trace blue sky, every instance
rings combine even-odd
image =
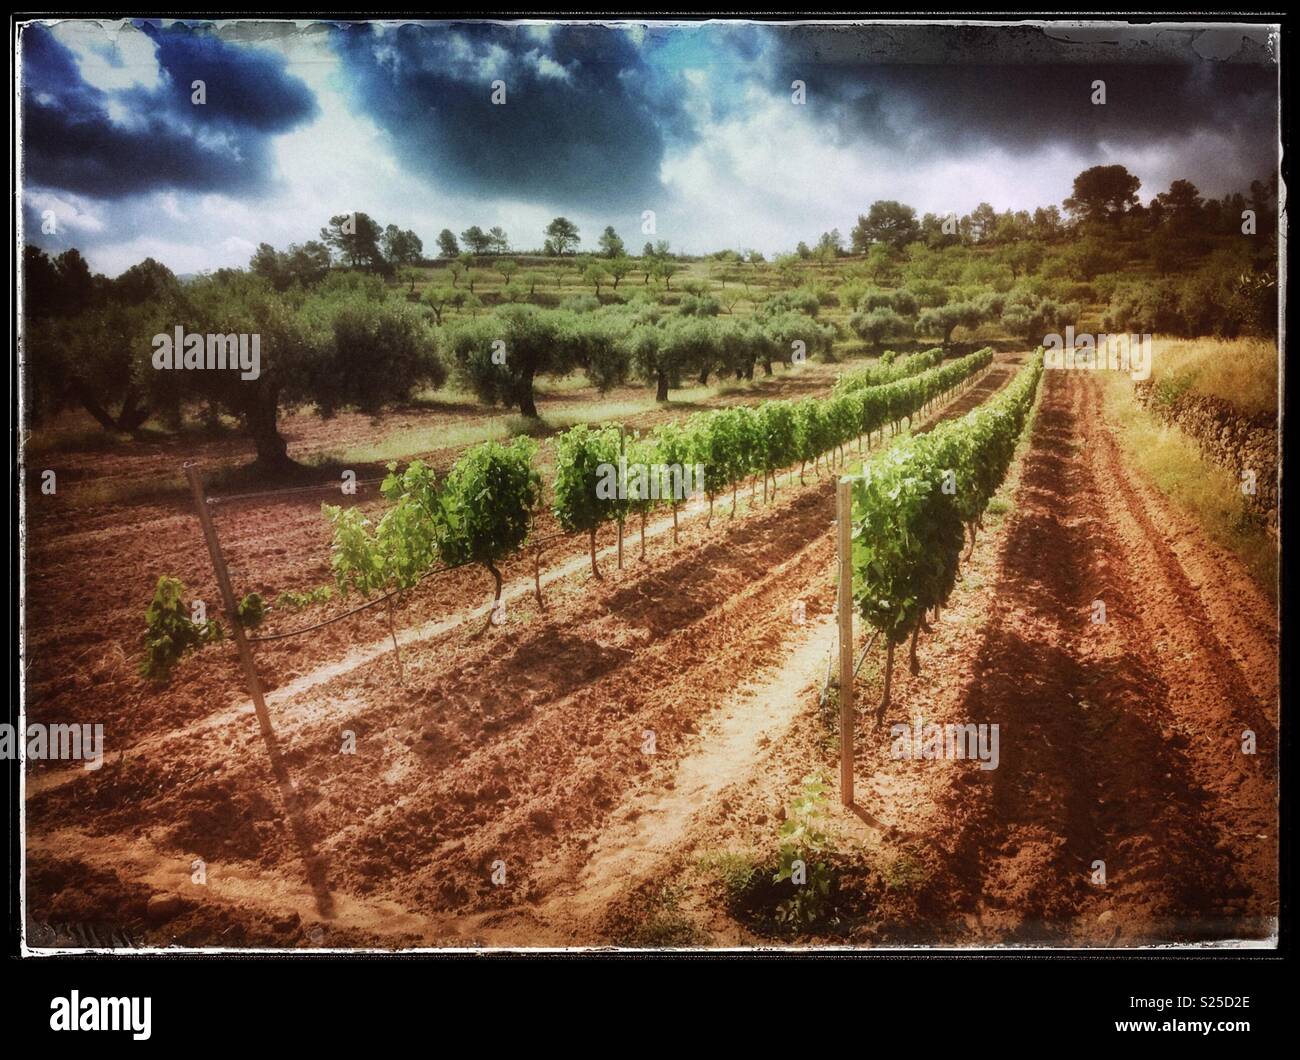
[[[1185,176],[1211,195],[1241,189],[1276,166],[1276,69],[1270,64],[1223,60],[1237,48],[1255,58],[1268,47],[1234,34],[1148,42],[1080,41],[1032,28],[977,30],[970,27],[447,23],[360,25],[238,21],[213,24],[68,21],[28,25],[21,37],[24,237],[54,252],[78,245],[96,270],[112,275],[150,255],[182,273],[245,264],[259,241],[282,246],[314,237],[331,215],[355,210],[418,232],[430,253],[439,230],[502,225],[518,249],[537,247],[549,218],[562,213],[579,224],[587,249],[609,223],[635,248],[651,237],[693,254],[728,247],[780,252],[835,226],[845,233],[875,198],[897,198],[923,211],[964,213],[983,200],[1002,210],[1060,203],[1078,172],[1091,165],[1122,162],[1142,179],[1145,199]],[[1107,80],[1107,106],[1091,104],[1091,82]],[[491,103],[493,81],[505,82],[506,105]],[[195,79],[206,84],[206,104],[190,101]],[[795,79],[806,84],[806,104],[790,101]],[[656,213],[653,237],[640,230],[645,210]],[[1151,63],[1152,52],[1177,57],[1177,65]],[[57,220],[54,234],[40,231],[48,210]]]

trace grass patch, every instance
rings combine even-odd
[[[1202,455],[1196,443],[1176,428],[1162,424],[1135,404],[1127,377],[1104,373],[1106,411],[1116,429],[1119,442],[1130,459],[1170,500],[1199,523],[1210,539],[1237,557],[1257,584],[1273,601],[1277,601],[1278,547],[1270,532],[1259,524],[1246,507],[1235,475],[1209,462]]]
[[[463,390],[451,385],[439,389],[427,388],[413,395],[409,402],[412,407],[434,411],[445,409],[454,409],[461,406],[475,406],[478,402],[476,395],[470,390]]]
[[[652,410],[657,406],[652,393],[645,398],[600,400],[556,410],[543,419],[555,430],[564,430],[576,425],[619,421]]]
[[[535,392],[539,397],[549,395],[569,393],[591,387],[592,383],[583,372],[574,372],[562,377],[547,376],[544,380],[537,380],[534,385]]]
[[[66,488],[73,505],[87,507],[116,504],[126,504],[149,499],[172,499],[190,496],[189,486],[181,473],[162,477],[154,476],[138,478],[116,478],[74,483]]]
[[[156,420],[147,421],[134,434],[106,430],[86,414],[69,411],[57,419],[30,430],[23,446],[25,459],[30,460],[54,454],[128,452],[142,443],[164,443],[189,440],[214,440],[240,434],[240,426],[234,418],[224,415],[214,420],[186,418],[178,428],[172,429]]]
[[[109,452],[129,446],[133,440],[130,435],[106,431],[97,425],[89,427],[77,425],[33,430],[23,446],[27,461],[48,455],[70,452],[94,453]]]
[[[686,889],[683,885],[665,885],[648,898],[637,920],[623,939],[623,945],[651,948],[677,948],[703,945],[707,940],[705,935],[679,908]]]
[[[922,888],[928,879],[928,873],[917,859],[906,853],[898,853],[881,859],[878,868],[882,880],[888,889],[905,893],[912,893]]]
[[[722,851],[709,853],[700,858],[698,864],[699,869],[722,885],[728,909],[738,907],[754,886],[760,869],[751,854]]]
[[[1263,414],[1276,417],[1278,406],[1278,351],[1273,341],[1259,338],[1222,339],[1202,338],[1185,340],[1157,337],[1153,342],[1151,377],[1158,399],[1172,400],[1187,390],[1226,401],[1249,415]]]
[[[478,422],[445,428],[424,427],[408,428],[387,432],[378,440],[335,450],[316,452],[305,459],[312,467],[351,467],[361,464],[382,464],[395,460],[405,460],[416,454],[444,448],[460,448],[478,444],[490,440],[502,440],[511,437],[510,416],[500,416]]]

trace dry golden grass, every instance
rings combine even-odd
[[[1104,382],[1107,418],[1114,426],[1119,443],[1132,462],[1177,506],[1189,514],[1205,531],[1210,539],[1238,557],[1256,583],[1275,601],[1277,595],[1278,543],[1271,533],[1248,516],[1237,478],[1228,470],[1205,460],[1196,444],[1177,428],[1164,425],[1134,403],[1130,379],[1117,373],[1099,373]]]
[[[1182,339],[1155,336],[1152,358],[1152,380],[1179,384],[1188,383],[1195,392],[1227,401],[1248,413],[1265,412],[1275,416],[1278,408],[1278,351],[1273,341],[1259,338],[1221,339],[1208,338]]]

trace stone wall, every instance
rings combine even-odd
[[[1244,469],[1255,472],[1255,495],[1244,495],[1247,508],[1276,533],[1278,526],[1278,437],[1276,421],[1267,414],[1247,415],[1227,401],[1186,391],[1171,401],[1153,401],[1153,383],[1149,380],[1134,384],[1135,399],[1139,405],[1163,422],[1177,427],[1197,443],[1203,454],[1210,461],[1232,471],[1240,484]]]

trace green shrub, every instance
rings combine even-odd
[[[779,922],[804,929],[822,919],[829,903],[831,880],[830,865],[820,857],[831,847],[822,825],[827,811],[827,785],[820,775],[810,775],[803,778],[801,794],[787,807],[787,817],[780,829],[780,848],[778,868],[773,881],[778,884],[790,881],[792,894],[778,905],[776,917]]]
[[[192,621],[183,601],[185,587],[179,579],[162,575],[158,580],[153,600],[146,611],[145,656],[140,666],[141,675],[156,680],[166,679],[183,655],[204,645],[221,641],[225,632],[215,619],[197,623]]]

